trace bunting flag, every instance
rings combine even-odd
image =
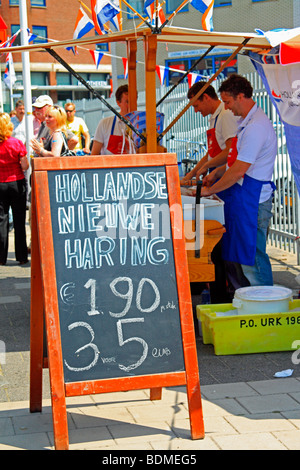
[[[78,39],[84,36],[85,35],[94,28],[94,24],[90,21],[90,19],[86,13],[84,11],[80,5],[75,25],[75,27],[73,35],[73,39]],[[65,48],[68,50],[72,50],[74,54],[78,51],[77,50],[76,46],[74,47],[69,47]]]
[[[144,10],[145,14],[147,14],[150,20],[150,22],[151,24],[153,19],[155,7],[154,4],[154,0],[145,0],[144,6]]]
[[[189,88],[195,83],[201,80],[201,76],[199,74],[191,72],[191,73],[188,74],[188,84]]]
[[[101,52],[93,50],[89,50],[89,51],[91,54],[97,69],[98,69],[99,65],[104,54]]]
[[[32,33],[30,33],[30,29],[27,28],[28,36],[28,42],[29,44],[34,41],[34,39],[38,38],[36,37],[38,36]]]
[[[202,13],[202,26],[203,30],[208,31],[213,31],[213,23],[212,19],[213,15],[214,0],[190,0],[191,5],[196,9]]]
[[[8,47],[12,46],[13,43],[19,34],[20,34],[21,30],[20,29],[15,33],[3,43],[1,44],[1,48],[4,47]]]
[[[14,67],[13,63],[12,54],[10,53],[9,52],[6,56],[6,68],[4,73],[3,80],[7,87],[11,89],[14,85],[16,81],[16,76]]]
[[[146,0],[144,6],[144,12],[148,15],[150,22],[153,26],[156,26],[156,15],[158,20],[157,22],[157,26],[160,27],[166,20],[166,18],[163,10],[161,4],[158,5],[157,12],[155,9],[155,0]]]
[[[126,58],[122,58],[123,65],[124,69],[124,79],[127,79],[128,77],[128,59]]]
[[[104,24],[110,21],[112,21],[117,14],[120,13],[120,9],[113,1],[107,0],[91,0],[92,18],[93,18],[94,26],[96,30],[99,34],[103,34],[104,31],[105,33]]]
[[[156,71],[160,81],[161,85],[163,85],[165,80],[166,79],[169,68],[167,67],[156,65]]]

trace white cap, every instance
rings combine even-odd
[[[49,105],[53,106],[53,102],[50,96],[46,95],[40,95],[33,104],[33,107],[40,108],[45,107],[43,106]]]

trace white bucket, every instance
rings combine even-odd
[[[266,313],[272,313],[289,312],[289,303],[293,298],[291,289],[279,286],[251,286],[242,288],[236,290],[232,305],[237,308],[239,315],[247,314]]]

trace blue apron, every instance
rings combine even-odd
[[[263,185],[267,184],[271,184],[272,188],[275,189],[274,183],[270,181],[259,181],[245,174],[243,180],[243,184],[236,183],[231,187],[222,192],[221,198],[225,201],[224,209],[226,233],[224,233],[222,240],[222,255],[224,260],[252,266],[255,264],[258,219],[258,211],[260,194]]]

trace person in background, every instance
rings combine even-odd
[[[16,259],[20,264],[24,264],[28,262],[28,254],[27,250],[25,220],[26,220],[26,183],[24,173],[29,167],[29,163],[27,157],[27,150],[24,144],[18,139],[12,137],[13,127],[10,117],[7,113],[0,113],[0,265],[5,265],[7,261],[8,247],[9,219],[9,208],[12,207],[15,241],[15,253]]]
[[[41,124],[41,123],[36,114],[37,113],[37,109],[34,106],[34,104],[36,100],[36,98],[33,98],[32,105],[33,124],[33,137],[36,138],[38,134]]]
[[[79,117],[75,116],[76,110],[74,102],[69,102],[65,104],[65,109],[67,116],[66,127],[78,138],[78,142],[74,149],[76,152],[81,150],[86,154],[90,154],[90,147],[91,141],[89,131],[87,126],[83,119]],[[82,135],[84,139],[84,147],[82,141]]]
[[[43,146],[47,147],[49,146],[49,142],[51,139],[51,137],[49,129],[46,125],[45,121],[45,117],[48,111],[49,107],[53,107],[53,102],[50,96],[46,95],[40,95],[33,104],[34,110],[35,115],[41,124],[36,138],[39,142],[42,138]],[[68,145],[71,151],[74,149],[78,142],[77,138],[74,134],[69,131],[67,134]]]
[[[249,81],[240,75],[234,74],[223,82],[220,88],[221,97],[227,109],[231,110],[235,116],[239,116],[237,136],[233,141],[228,158],[227,165],[218,168],[204,178],[201,195],[206,196],[222,192],[222,198],[225,202],[225,223],[226,231],[222,239],[222,248],[223,258],[230,262],[239,263],[245,276],[248,280],[251,286],[260,285],[273,285],[273,279],[271,265],[266,249],[267,231],[272,214],[272,202],[274,187],[272,179],[277,148],[276,134],[270,121],[261,108],[258,107],[252,97],[253,89]]]
[[[66,114],[65,110],[61,107],[55,106],[51,106],[47,108],[47,113],[45,116],[45,121],[46,125],[49,130],[49,134],[50,138],[45,143],[36,139],[32,139],[31,144],[34,151],[39,157],[58,157],[65,153],[68,149],[66,134]]]
[[[92,145],[91,155],[103,155],[127,153],[129,152],[128,140],[125,135],[126,133],[126,125],[115,115],[102,119],[97,126]],[[115,95],[117,104],[120,109],[120,115],[125,116],[128,112],[129,107],[128,86],[127,84],[119,87],[116,91]]]
[[[15,112],[16,112],[15,116],[11,117],[11,121],[14,127],[13,131],[12,136],[20,140],[25,144],[26,143],[26,139],[25,118],[24,120],[25,112],[25,108],[24,103],[22,100],[18,100],[15,105]]]

